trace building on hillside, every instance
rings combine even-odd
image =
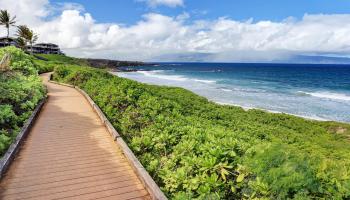
[[[64,54],[60,49],[58,45],[50,43],[39,43],[34,45],[32,50],[31,49],[31,48],[28,44],[26,48],[28,52],[32,51],[33,49],[33,53],[38,54]],[[10,46],[14,46],[18,47],[16,40],[15,38],[9,37],[9,42],[6,37],[0,37],[0,48],[3,47]]]
[[[32,51],[36,54],[63,54],[63,53],[60,49],[58,45],[50,43],[39,43],[34,45]],[[31,51],[31,47],[28,47],[28,51]]]
[[[17,46],[16,40],[14,38],[10,37],[7,39],[7,37],[0,37],[0,47],[13,46]]]

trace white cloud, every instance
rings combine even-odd
[[[0,7],[7,9],[18,17],[19,24],[26,23],[39,33],[39,40],[43,42],[51,42],[59,44],[64,51],[70,55],[85,57],[99,57],[120,59],[149,60],[155,58],[159,59],[168,55],[188,53],[190,55],[199,53],[212,55],[206,59],[221,61],[262,60],[271,60],[293,54],[308,54],[317,53],[350,55],[350,14],[334,15],[306,15],[300,20],[289,18],[280,22],[264,21],[253,22],[253,20],[239,21],[224,17],[209,21],[204,20],[192,22],[188,13],[172,17],[154,13],[145,14],[142,20],[134,24],[125,26],[118,23],[97,23],[90,14],[77,7],[71,7],[62,11],[58,15],[48,18],[53,12],[48,8],[52,7],[47,0],[20,0],[8,3],[13,0],[0,0]]]
[[[20,24],[34,24],[38,23],[42,21],[41,19],[44,17],[48,16],[50,13],[49,4],[48,0],[15,0],[17,1],[11,0],[0,0],[0,8],[3,9],[8,9],[11,14],[17,16],[17,22]]]
[[[146,2],[148,5],[149,6],[154,8],[155,7],[162,5],[171,7],[184,6],[184,1],[182,0],[137,0],[141,2]]]

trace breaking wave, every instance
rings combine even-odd
[[[349,96],[345,94],[339,93],[323,92],[308,92],[298,91],[298,94],[304,96],[311,96],[321,98],[335,100],[350,101],[350,96]]]
[[[144,75],[145,76],[161,79],[171,80],[176,81],[185,81],[189,79],[179,75],[170,75],[160,74],[165,71],[163,70],[155,70],[153,71],[138,71],[138,73],[140,73]]]

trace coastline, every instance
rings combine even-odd
[[[226,103],[222,102],[210,101],[217,104],[222,105],[232,106],[239,107],[246,111],[253,110],[258,110],[270,113],[280,114],[284,114],[291,115],[296,117],[300,117],[308,120],[323,121],[333,121],[335,120],[331,120],[318,117],[313,117],[300,115],[289,113],[282,112],[278,111],[265,109],[261,108],[253,107],[248,107],[242,106],[238,104]],[[343,123],[347,123],[349,122],[338,121],[334,121],[337,122]]]
[[[194,92],[195,94],[205,98],[210,102],[220,105],[233,106],[241,108],[246,111],[253,110],[258,110],[270,113],[281,114],[285,114],[293,116],[302,118],[307,120],[322,121],[332,121],[342,123],[349,123],[349,122],[337,120],[333,120],[319,117],[315,117],[300,115],[291,113],[272,110],[256,107],[249,107],[237,104],[231,103],[222,102],[218,101],[210,100],[209,98]],[[131,72],[137,72],[140,70],[124,70],[126,69],[119,71],[109,70],[111,71],[107,71],[113,75],[117,76],[118,72],[124,73]],[[124,78],[142,83],[142,82],[132,79],[124,77],[122,78]],[[168,86],[166,85],[161,85],[161,84],[158,86]],[[187,88],[181,87],[182,88],[188,90]],[[179,86],[175,86],[173,87],[177,87]],[[192,93],[193,91],[190,90]],[[146,83],[149,84],[151,83]],[[150,84],[153,85],[155,84]]]

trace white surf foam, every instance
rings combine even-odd
[[[332,119],[328,119],[316,116],[315,115],[311,116],[305,115],[301,115],[290,113],[284,112],[273,110],[266,109],[254,107],[243,106],[239,104],[228,103],[224,102],[214,101],[214,103],[221,105],[226,105],[240,107],[244,109],[246,111],[250,111],[248,110],[255,109],[260,110],[271,113],[283,113],[299,117],[306,119],[321,121],[329,121]]]
[[[226,92],[234,92],[232,91],[238,92],[253,93],[262,93],[267,91],[260,89],[256,89],[240,88],[231,88],[231,89],[224,87],[218,87],[218,89],[219,89]]]
[[[213,80],[206,80],[198,79],[194,79],[194,81],[204,83],[210,84],[215,83],[217,82]]]
[[[160,74],[165,71],[161,70],[155,70],[153,71],[138,71],[138,73],[140,73],[144,75],[145,76],[161,79],[171,80],[176,81],[185,81],[189,79],[182,76],[176,75],[170,75]]]
[[[170,75],[163,73],[166,71],[162,70],[153,70],[151,71],[138,71],[138,73],[140,73],[145,76],[154,78],[170,80],[175,81],[186,81],[191,80],[191,79],[184,76],[178,75]],[[216,83],[216,81],[214,80],[196,79],[192,79],[192,81],[199,82],[199,83],[212,84]]]
[[[156,81],[150,83],[158,83],[164,86],[164,81],[158,80],[161,79],[174,80],[168,84],[170,85],[182,87],[190,89],[196,88],[192,91],[196,91],[196,89],[200,88],[198,94],[205,96],[215,102],[222,105],[229,105],[242,107],[244,110],[257,109],[264,110],[268,112],[281,113],[282,111],[275,111],[280,109],[276,105],[266,107],[271,107],[271,109],[267,108],[265,110],[261,104],[254,104],[254,102],[250,103],[251,105],[242,104],[237,102],[238,103],[232,103],[232,102],[236,96],[232,96],[232,98],[230,98],[231,93],[240,96],[249,93],[247,98],[253,98],[259,99],[260,95],[266,95],[258,93],[266,93],[267,91],[262,89],[254,88],[229,87],[221,86],[219,82],[217,85],[195,83],[193,79],[189,78],[179,75],[167,75],[166,72],[168,71],[159,70],[149,71],[127,72],[127,74],[137,74],[136,80],[142,81],[147,76],[150,79],[143,82],[147,82],[153,79]],[[302,96],[313,96],[318,99],[310,99],[313,101],[318,102],[322,102],[322,99],[317,98],[321,98],[334,99],[335,103],[339,101],[350,100],[350,96],[347,96],[346,94],[326,92],[321,91],[317,92],[311,92],[299,91],[298,94]],[[309,119],[318,120],[338,120],[340,119],[329,117],[329,118],[323,113],[319,113],[308,110],[303,112],[295,112],[291,109],[281,109],[285,113]],[[225,92],[217,93],[213,92],[213,90],[220,90]],[[224,98],[220,98],[220,94],[224,94]],[[215,98],[212,98],[214,94]],[[207,92],[200,93],[204,91]]]
[[[345,94],[339,93],[323,92],[308,92],[298,91],[299,94],[309,95],[315,97],[327,99],[335,100],[350,101],[350,96],[349,96]]]
[[[219,88],[223,91],[228,92],[232,92],[234,90],[223,88]]]
[[[224,102],[216,101],[211,101],[213,102],[220,105],[224,105],[233,106],[240,107],[247,111],[248,110],[253,109],[253,107],[244,106],[237,104]]]

